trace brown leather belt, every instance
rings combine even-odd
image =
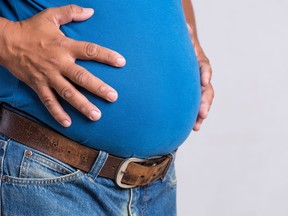
[[[19,142],[29,147],[42,152],[55,158],[86,173],[88,173],[93,165],[100,151],[98,151],[77,143],[63,136],[52,130],[13,112],[1,106],[0,111],[0,132],[14,140]],[[99,174],[99,176],[115,180],[118,185],[123,188],[129,188],[137,186],[141,186],[149,184],[159,179],[164,177],[172,161],[173,157],[169,154],[161,157],[146,159],[130,158],[126,159],[110,155],[108,157],[102,169]]]

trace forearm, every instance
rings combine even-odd
[[[182,0],[183,7],[187,23],[188,23],[192,30],[193,39],[197,41],[198,41],[197,30],[195,16],[194,11],[191,0]]]
[[[4,64],[3,63],[3,55],[5,54],[4,51],[4,47],[5,43],[3,31],[4,31],[6,25],[8,24],[9,20],[8,20],[4,18],[0,17],[0,65]]]

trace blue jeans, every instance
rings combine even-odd
[[[0,207],[2,216],[52,216],[80,216],[84,215],[99,216],[145,216],[171,216],[176,215],[176,180],[175,176],[174,163],[170,167],[165,178],[157,181],[147,186],[143,186],[130,189],[123,189],[117,186],[113,180],[100,177],[98,175],[109,153],[101,151],[89,173],[84,173],[49,156],[10,139],[0,133],[0,155],[1,195],[1,203]]]

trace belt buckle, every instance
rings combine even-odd
[[[128,158],[130,159],[126,159],[119,167],[116,173],[116,175],[115,180],[117,184],[119,187],[127,189],[130,188],[137,187],[134,185],[130,185],[124,184],[122,183],[122,179],[126,172],[126,170],[128,166],[131,162],[143,162],[147,161],[145,159],[135,158]]]

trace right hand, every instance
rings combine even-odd
[[[16,77],[32,88],[38,95],[42,102],[57,122],[66,127],[71,126],[71,117],[65,112],[57,99],[57,94],[90,119],[94,121],[98,120],[101,116],[100,110],[94,105],[82,94],[76,89],[73,83],[83,87],[98,96],[108,101],[112,102],[116,101],[118,96],[116,91],[98,78],[94,76],[84,68],[74,63],[76,59],[91,60],[117,67],[121,67],[125,65],[125,60],[119,53],[92,43],[80,41],[76,41],[65,36],[58,27],[73,21],[83,21],[89,19],[93,14],[93,9],[87,9],[74,5],[60,7],[47,9],[32,17],[26,20],[18,22],[8,21],[4,28],[1,36],[3,40],[2,53],[5,53],[2,58],[0,63],[5,67]]]

